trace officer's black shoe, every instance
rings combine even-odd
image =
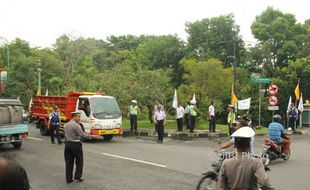
[[[75,180],[77,180],[79,182],[81,182],[85,180],[82,178],[75,178]]]
[[[74,180],[71,180],[67,181],[67,184],[74,182],[72,181]]]

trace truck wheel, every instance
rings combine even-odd
[[[41,120],[40,122],[39,120],[38,127],[39,125],[41,135],[45,136],[49,135],[48,132],[48,130],[46,126],[45,127],[45,122]]]
[[[105,141],[110,141],[113,137],[113,135],[104,135],[103,137]]]
[[[16,143],[12,143],[15,149],[20,149],[22,145],[22,142],[14,142]]]

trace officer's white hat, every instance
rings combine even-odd
[[[137,105],[137,101],[135,100],[130,101],[133,103],[136,103]]]
[[[240,128],[231,135],[231,137],[235,137],[246,138],[250,138],[254,136],[255,135],[255,131],[250,127],[247,126],[243,127]]]
[[[191,99],[190,104],[196,104],[196,103],[193,99],[192,101]]]
[[[81,113],[81,111],[75,111],[70,113],[73,115],[80,115]]]

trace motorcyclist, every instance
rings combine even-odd
[[[260,159],[255,157],[251,156],[250,151],[250,147],[251,137],[254,137],[255,133],[251,127],[242,127],[239,129],[230,136],[235,138],[235,145],[238,153],[234,157],[224,160],[221,166],[217,186],[217,190],[236,189],[247,189],[256,190],[260,188],[264,190],[269,190],[274,189],[270,183],[263,164]]]
[[[273,117],[273,122],[269,124],[268,128],[269,132],[269,139],[282,146],[282,154],[286,159],[289,155],[290,149],[290,145],[291,143],[289,139],[285,134],[284,128],[282,124],[281,123],[281,117],[279,114],[275,114]]]
[[[228,141],[226,142],[221,145],[220,146],[220,147],[213,151],[217,153],[218,152],[222,150],[222,149],[226,149],[234,145],[235,141],[234,137],[233,137]],[[249,127],[249,126],[251,123],[251,121],[244,120],[240,120],[236,123],[236,127],[234,127],[234,131],[235,131],[242,127]],[[250,145],[251,149],[251,154],[253,155],[255,154],[254,147],[254,137],[255,136],[251,137],[251,141]]]

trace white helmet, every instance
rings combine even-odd
[[[136,100],[132,100],[131,102],[137,104],[137,101]]]
[[[231,137],[235,137],[246,138],[250,138],[254,136],[255,135],[255,131],[250,127],[246,126],[247,127],[242,127],[240,128],[231,135]]]
[[[190,103],[191,104],[193,105],[197,103],[193,100],[191,100]]]

